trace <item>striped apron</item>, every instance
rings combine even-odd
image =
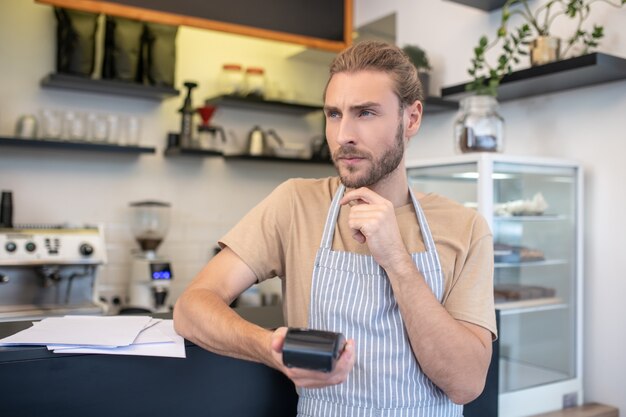
[[[462,416],[462,406],[452,403],[446,395],[428,379],[421,369],[412,351],[399,309],[386,273],[371,256],[331,250],[333,237],[340,207],[339,202],[343,195],[345,187],[340,185],[334,197],[327,217],[320,248],[317,253],[313,272],[309,320],[309,328],[340,332],[356,341],[356,359],[355,366],[344,383],[329,387],[312,389],[301,388],[297,416],[334,417],[457,417]],[[443,293],[443,275],[433,239],[426,220],[417,199],[410,190],[426,251],[410,254],[436,297],[441,301]]]

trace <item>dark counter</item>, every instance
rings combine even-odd
[[[38,346],[0,347],[0,416],[7,417],[83,417],[164,416],[267,417],[296,416],[297,396],[294,385],[281,373],[264,365],[214,354],[186,341],[186,359],[114,355],[54,354]],[[283,324],[279,307],[237,310],[242,316],[265,327],[272,328]],[[0,339],[30,326],[30,322],[0,322]],[[167,315],[152,315],[170,319]]]
[[[213,354],[186,340],[186,359],[153,357],[75,354],[55,354],[40,346],[0,347],[0,417],[6,417],[183,417],[296,417],[298,396],[292,383],[282,373],[260,364]],[[496,339],[485,391],[479,398],[465,407],[464,417],[497,417],[498,403],[498,343]],[[276,328],[283,324],[281,307],[262,307],[234,309],[244,318],[266,328]],[[0,338],[6,337],[30,326],[30,321],[0,323]],[[151,315],[170,319],[172,315]]]

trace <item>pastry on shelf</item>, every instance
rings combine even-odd
[[[496,242],[494,245],[494,261],[501,263],[514,263],[538,261],[546,260],[543,251],[538,249],[521,246],[510,245]]]
[[[498,284],[494,286],[494,297],[496,302],[525,300],[554,297],[556,293],[555,289],[546,287],[529,285],[513,284]]]
[[[494,214],[497,216],[531,216],[542,215],[548,207],[548,205],[542,193],[538,192],[529,200],[515,200],[494,205]]]

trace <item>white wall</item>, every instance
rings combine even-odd
[[[130,112],[141,116],[144,122],[142,143],[158,147],[158,154],[135,157],[111,154],[0,148],[0,189],[14,190],[15,222],[105,222],[111,262],[103,272],[101,286],[119,289],[126,280],[130,248],[135,247],[129,234],[126,217],[128,202],[149,198],[173,202],[172,229],[162,249],[172,257],[176,275],[175,297],[208,257],[215,240],[282,179],[295,176],[315,177],[333,174],[333,168],[311,165],[228,162],[207,158],[162,158],[165,131],[177,129],[180,97],[158,103],[126,98],[40,89],[39,80],[54,69],[54,24],[50,8],[22,0],[3,0],[0,17],[0,135],[10,135],[18,115],[37,111],[41,106],[81,107],[96,111]],[[622,183],[625,178],[626,80],[603,85],[502,104],[501,113],[506,120],[506,153],[559,156],[580,161],[586,170],[585,229],[585,400],[603,402],[626,409],[624,386],[626,382],[626,305],[623,301],[626,285],[621,273],[621,237],[626,231],[626,219],[620,215],[626,201]],[[417,43],[428,51],[435,68],[432,88],[464,82],[471,52],[480,35],[494,33],[499,16],[445,1],[421,0],[355,0],[356,27],[397,11],[398,44]],[[189,78],[201,82],[195,105],[213,92],[220,63],[233,60],[249,65],[264,65],[274,80],[295,91],[302,100],[317,101],[326,77],[325,67],[284,58],[300,50],[296,46],[182,28],[178,40],[177,86]],[[316,134],[315,121],[251,112],[218,111],[215,122],[233,130],[240,141],[253,123],[274,127],[299,142]],[[409,151],[409,158],[453,155],[452,126],[454,114],[426,116],[420,133],[415,137]],[[600,50],[626,58],[626,11],[613,9],[599,3],[593,20],[604,25],[607,34]]]
[[[626,288],[622,265],[623,253],[622,237],[626,232],[626,219],[622,214],[626,205],[626,195],[623,184],[626,179],[626,80],[601,85],[504,103],[499,111],[506,120],[506,153],[520,155],[543,155],[578,160],[586,172],[585,186],[584,332],[584,401],[603,402],[620,408],[622,413],[626,412],[626,355],[623,348],[626,344],[626,305],[623,301]],[[397,44],[415,43],[426,49],[431,57],[435,68],[433,79],[434,87],[454,85],[468,80],[466,73],[474,47],[481,35],[495,33],[500,16],[498,11],[488,13],[446,1],[418,0],[392,0],[384,3],[374,0],[357,0],[355,8],[357,26],[377,16],[397,11]],[[453,153],[452,125],[456,115],[447,114],[425,117],[421,131],[413,139],[408,158],[446,156]],[[626,9],[616,9],[599,2],[594,5],[591,21],[605,26],[605,37],[598,50],[626,58]],[[567,31],[567,24],[557,24],[557,31]]]

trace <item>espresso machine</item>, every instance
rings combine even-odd
[[[156,252],[165,237],[169,226],[170,204],[156,201],[142,201],[130,204],[131,210],[131,226],[132,232],[141,250],[133,254],[127,304],[120,312],[125,313],[146,312],[150,313],[169,312],[170,309],[166,302],[169,291],[170,283],[173,278],[171,264],[168,259],[159,256]]]
[[[0,321],[29,320],[53,316],[82,314],[99,315],[106,313],[106,306],[98,301],[95,282],[99,266],[106,262],[106,253],[102,228],[94,226],[74,227],[63,225],[16,225],[12,227],[0,228]]]

